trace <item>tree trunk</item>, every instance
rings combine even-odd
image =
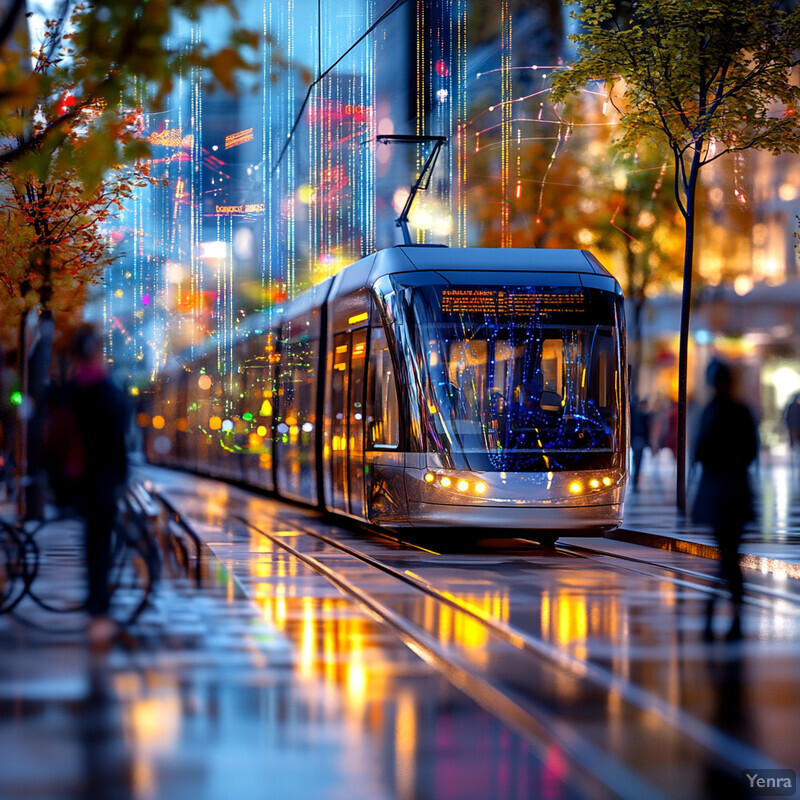
[[[685,243],[679,343],[678,380],[678,397],[677,444],[676,459],[677,463],[676,488],[677,509],[685,515],[687,508],[687,488],[686,483],[687,461],[687,393],[688,351],[692,290],[695,211],[695,202],[699,165],[699,147],[695,152],[685,186]]]
[[[641,318],[644,299],[644,293],[638,290],[636,279],[636,270],[637,256],[633,248],[633,240],[626,238],[626,280],[625,295],[632,313],[629,340],[631,345],[628,353],[630,368],[630,397],[638,400],[640,396],[640,372],[642,357],[641,326]],[[627,212],[629,207],[625,204],[624,225],[626,229],[630,229],[632,221]]]
[[[28,367],[26,334],[28,311],[24,309],[21,314],[18,332],[17,367],[22,401],[17,410],[15,450],[15,478],[17,509],[18,518],[23,519],[25,515],[25,500],[26,494],[25,487],[27,476],[27,419],[30,405],[28,397]]]
[[[27,462],[29,478],[27,482],[24,519],[29,520],[43,520],[45,509],[45,495],[47,484],[44,456],[44,431],[46,415],[48,379],[54,332],[54,324],[52,312],[46,309],[40,315],[37,331],[37,340],[31,353],[29,363],[29,393],[31,405],[27,437]]]

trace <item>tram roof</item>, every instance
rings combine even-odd
[[[393,258],[394,254],[402,254],[414,269],[425,271],[429,270],[446,269],[492,271],[549,271],[580,272],[605,275],[610,274],[592,254],[585,250],[544,248],[457,248],[414,246],[402,246],[378,252],[376,261],[390,259],[396,263],[398,271],[403,271],[399,258]]]
[[[450,248],[439,246],[400,246],[380,250],[348,266],[335,276],[328,300],[372,286],[376,280],[384,275],[415,271],[455,270],[461,272],[474,272],[486,275],[495,272],[516,272],[579,273],[603,276],[614,280],[611,275],[592,254],[585,250],[537,248]]]
[[[440,246],[411,245],[395,247],[379,250],[344,268],[333,277],[307,291],[289,303],[281,314],[285,319],[305,314],[325,302],[369,289],[379,277],[390,274],[399,274],[418,271],[423,272],[446,271],[473,272],[480,276],[489,276],[493,272],[520,272],[567,273],[602,276],[598,278],[584,278],[581,282],[611,291],[619,291],[619,286],[613,277],[589,251],[574,249],[526,248],[451,248]]]

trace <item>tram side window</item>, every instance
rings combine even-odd
[[[282,400],[283,422],[295,431],[299,428],[305,433],[313,429],[316,422],[314,395],[315,386],[316,342],[310,340],[308,336],[294,337],[286,344],[282,378],[284,394]],[[292,442],[296,438],[293,433],[289,438]]]
[[[396,447],[399,443],[399,407],[394,370],[385,332],[382,328],[373,328],[370,353],[370,373],[368,395],[368,440],[370,446],[380,447]]]

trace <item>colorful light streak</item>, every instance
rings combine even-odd
[[[127,268],[133,275],[123,286],[113,285],[106,300],[106,315],[118,314],[123,299],[145,313],[126,324],[138,362],[152,351],[163,365],[171,348],[187,346],[194,357],[212,336],[218,372],[231,377],[238,369],[234,345],[245,316],[260,308],[270,319],[279,305],[362,255],[393,242],[379,240],[378,198],[374,146],[381,89],[377,81],[379,61],[410,52],[412,121],[407,132],[450,136],[416,220],[425,219],[425,204],[449,224],[439,226],[440,234],[418,227],[415,232],[418,243],[432,238],[458,247],[477,243],[470,191],[485,180],[473,157],[473,149],[499,159],[499,180],[493,185],[500,221],[500,245],[514,245],[512,233],[527,192],[538,190],[536,218],[544,217],[551,182],[552,167],[575,131],[608,130],[617,124],[616,111],[608,107],[609,118],[599,116],[599,107],[609,96],[590,85],[583,91],[595,117],[589,121],[561,119],[562,111],[548,102],[548,79],[560,64],[515,64],[521,48],[513,43],[515,6],[508,0],[499,2],[500,36],[495,65],[468,75],[470,0],[407,3],[405,9],[416,16],[408,49],[392,38],[407,34],[396,2],[378,17],[377,3],[343,0],[343,14],[318,17],[301,0],[268,0],[257,5],[262,31],[276,38],[287,60],[302,63],[312,51],[316,77],[298,125],[299,97],[307,86],[295,69],[275,70],[270,47],[263,46],[259,94],[249,94],[238,117],[242,129],[224,138],[225,148],[238,147],[237,158],[250,164],[230,164],[216,152],[204,126],[212,107],[200,72],[188,65],[176,78],[175,101],[164,115],[143,118],[152,143],[180,150],[152,163],[168,186],[136,193],[129,211]],[[525,148],[534,142],[550,142],[553,148],[542,172],[533,175],[525,163]],[[202,256],[201,243],[213,238],[227,243],[224,256],[213,266]],[[234,244],[241,226],[247,226],[254,244],[252,256],[241,257]],[[425,145],[416,150],[402,182],[410,185],[428,153]],[[245,309],[241,296],[250,274],[259,299]],[[202,21],[186,29],[188,41],[198,44],[206,37]],[[167,263],[184,265],[184,278],[176,283],[167,278]],[[145,309],[141,300],[146,294],[154,300]],[[124,298],[113,298],[115,289],[124,288]],[[737,177],[738,198],[746,197]],[[255,11],[257,4],[244,2],[245,9]],[[397,131],[404,118],[392,117]]]

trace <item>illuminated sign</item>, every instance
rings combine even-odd
[[[483,289],[451,289],[442,289],[442,313],[453,315],[487,315],[495,317],[546,317],[554,313],[583,313],[586,309],[584,291],[559,291],[551,289],[515,290],[499,289],[495,290]]]
[[[155,145],[174,148],[184,148],[189,149],[193,146],[194,140],[193,135],[189,134],[185,136],[182,135],[181,129],[176,127],[153,132],[148,136],[147,140],[150,144]]]
[[[225,150],[252,140],[254,139],[253,131],[253,127],[226,136],[225,141]]]
[[[172,128],[150,133],[148,140],[151,144],[170,147],[181,147],[182,138],[181,129],[177,128]]]
[[[372,105],[344,104],[336,101],[321,99],[315,102],[309,110],[309,119],[311,123],[340,121],[345,122],[366,122],[373,112]]]
[[[252,214],[263,213],[265,209],[265,205],[262,203],[253,203],[255,204],[232,205],[216,205],[216,214]]]

